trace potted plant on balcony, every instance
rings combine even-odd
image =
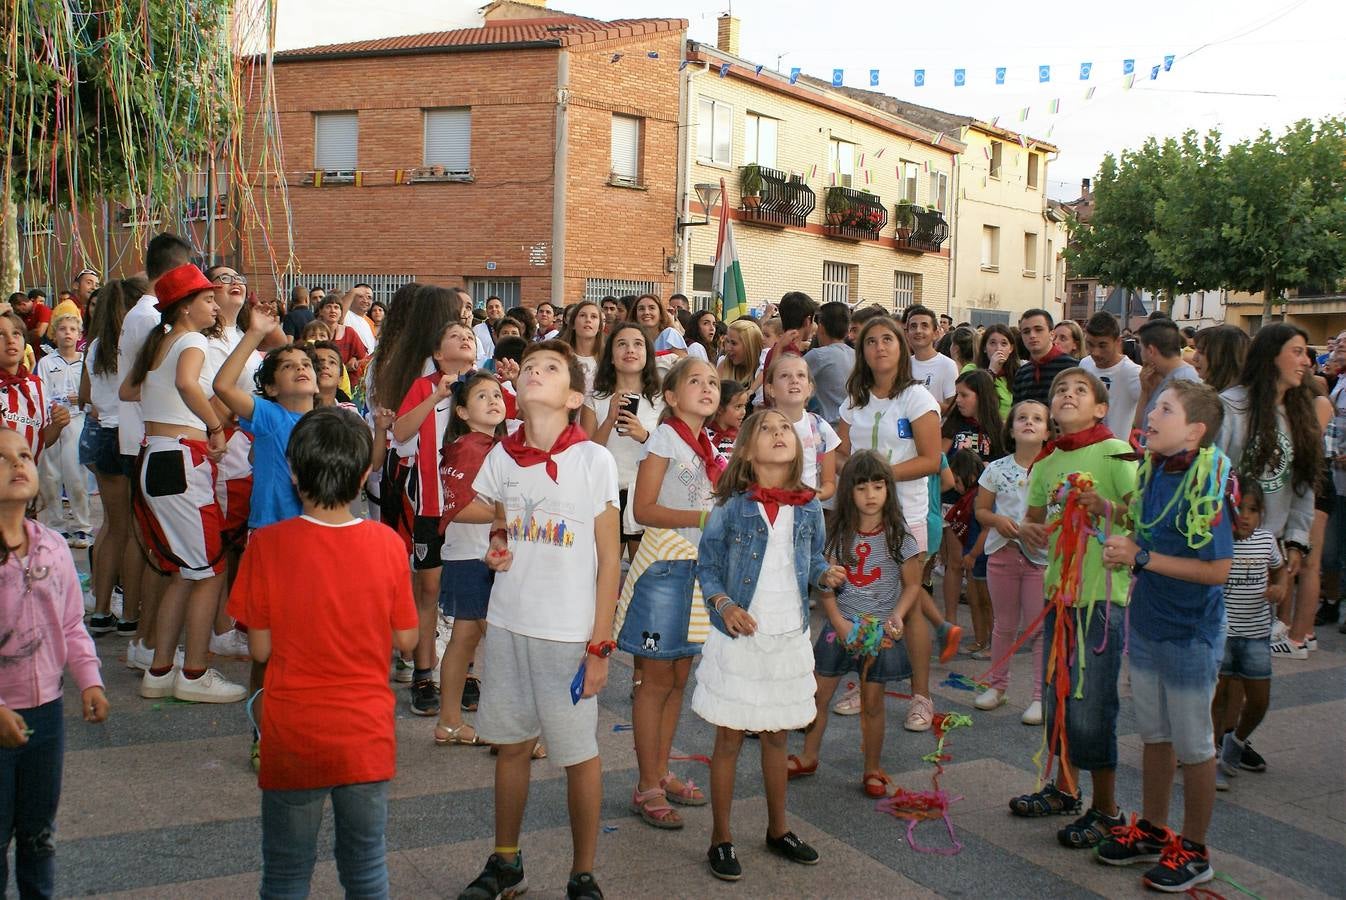
[[[902,240],[909,239],[915,224],[915,208],[911,201],[903,199],[898,202],[895,209],[895,220],[898,238]]]
[[[760,166],[756,164],[749,164],[742,167],[740,171],[740,184],[742,205],[747,209],[756,209],[760,206],[763,181]]]
[[[843,220],[851,208],[851,202],[839,188],[829,188],[826,200],[826,218],[827,224],[835,226],[843,224]]]

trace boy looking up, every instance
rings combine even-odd
[[[1135,426],[1142,430],[1142,440],[1147,430],[1148,419],[1160,395],[1172,384],[1180,380],[1200,382],[1200,377],[1193,366],[1184,361],[1181,352],[1184,342],[1178,327],[1169,319],[1156,319],[1146,323],[1137,332],[1141,350],[1142,368],[1140,379],[1141,391],[1136,414]]]
[[[1123,354],[1120,329],[1116,318],[1108,312],[1098,311],[1085,324],[1085,346],[1089,354],[1080,361],[1081,368],[1096,375],[1108,390],[1109,408],[1106,423],[1116,436],[1124,440],[1129,440],[1133,425],[1140,392],[1140,379],[1141,367]]]
[[[1230,511],[1222,507],[1229,476],[1227,458],[1211,446],[1223,420],[1223,409],[1217,392],[1202,383],[1178,381],[1159,395],[1147,420],[1146,443],[1151,458],[1145,469],[1135,536],[1116,535],[1107,540],[1103,560],[1116,571],[1136,573],[1128,637],[1131,682],[1137,726],[1143,742],[1143,818],[1128,828],[1117,829],[1097,851],[1099,861],[1115,865],[1155,861],[1142,877],[1144,885],[1166,892],[1182,892],[1214,877],[1205,842],[1216,790],[1216,761],[1209,716],[1225,645],[1223,587],[1229,576],[1233,551]],[[1184,815],[1181,835],[1167,829],[1175,760],[1183,765]],[[1190,481],[1198,488],[1210,481],[1210,472],[1220,473],[1206,513],[1194,519]]]
[[[1053,319],[1048,311],[1041,309],[1029,309],[1022,314],[1019,323],[1019,332],[1029,357],[1015,371],[1012,383],[1013,402],[1017,404],[1024,400],[1034,400],[1049,406],[1051,389],[1057,376],[1066,370],[1077,366],[1077,361],[1056,348],[1053,341]]]
[[[902,319],[908,342],[911,348],[912,377],[925,386],[940,406],[942,416],[948,414],[955,398],[958,367],[951,358],[940,353],[935,348],[937,319],[933,311],[922,305],[914,305],[905,310]]]
[[[527,887],[518,842],[529,788],[531,754],[540,734],[553,761],[566,770],[573,855],[567,898],[597,900],[603,896],[593,876],[602,795],[601,768],[596,737],[598,693],[606,684],[619,577],[618,495],[616,465],[606,448],[590,441],[574,420],[584,398],[584,373],[568,344],[551,339],[530,345],[523,354],[517,379],[517,401],[525,423],[491,450],[473,483],[478,498],[456,518],[461,522],[492,523],[487,563],[496,572],[481,652],[484,670],[476,727],[483,740],[500,747],[495,774],[495,848],[481,874],[459,896],[465,900],[486,900],[518,894]]]
[[[257,530],[248,541],[230,597],[229,614],[248,625],[250,652],[255,662],[267,664],[261,732],[264,748],[258,779],[262,792],[262,896],[306,895],[313,868],[322,809],[330,794],[337,828],[336,863],[347,896],[388,896],[385,839],[388,786],[395,773],[394,698],[388,684],[389,646],[410,653],[417,641],[417,621],[403,545],[392,529],[351,516],[348,509],[366,479],[372,439],[368,427],[356,414],[336,407],[307,412],[293,429],[287,455],[304,514]],[[331,560],[349,557],[352,547],[360,547],[360,566],[331,566]]]

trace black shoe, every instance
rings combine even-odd
[[[92,635],[99,635],[109,633],[116,629],[118,620],[116,616],[109,613],[102,614],[94,614],[89,617],[87,624],[87,631]]]
[[[117,619],[116,632],[119,636],[134,637],[138,629],[138,620],[133,620]]]
[[[1142,880],[1146,886],[1163,892],[1182,893],[1196,885],[1211,880],[1214,876],[1207,848],[1174,834],[1172,840],[1164,845],[1160,861],[1143,875]]]
[[[728,841],[711,846],[707,853],[711,871],[715,878],[727,881],[738,881],[742,875],[741,866],[737,859],[734,845]]]
[[[1052,782],[1048,782],[1041,790],[1031,794],[1021,795],[1010,800],[1009,807],[1013,815],[1021,817],[1041,817],[1051,815],[1078,815],[1083,807],[1079,794],[1069,794],[1058,789]]]
[[[592,874],[587,871],[573,875],[569,880],[567,886],[567,900],[603,900],[603,894]]]
[[[1241,756],[1239,763],[1239,768],[1245,770],[1255,772],[1265,772],[1267,768],[1266,760],[1258,753],[1253,749],[1250,740],[1244,740]]]
[[[440,701],[438,688],[434,684],[432,680],[426,679],[413,683],[410,689],[410,709],[413,714],[426,717],[438,715],[440,710]]]
[[[808,865],[816,865],[819,860],[819,855],[812,847],[800,839],[792,831],[788,831],[779,838],[766,837],[766,845],[769,850],[793,862]]]
[[[1337,624],[1339,616],[1339,601],[1330,603],[1324,600],[1320,604],[1316,613],[1314,622],[1315,626],[1320,626],[1333,624]]]
[[[462,711],[475,711],[478,709],[480,697],[480,681],[475,676],[469,675],[464,683],[460,704]]]
[[[1096,847],[1111,835],[1113,829],[1126,826],[1126,820],[1120,813],[1115,817],[1110,817],[1095,808],[1091,807],[1080,818],[1058,830],[1057,834],[1058,840],[1063,846],[1073,849],[1088,849]]]
[[[458,900],[509,900],[527,891],[527,884],[524,872],[521,852],[517,855],[514,864],[505,863],[498,854],[491,853],[481,874],[458,895]]]
[[[1111,833],[1097,846],[1095,853],[1097,861],[1110,865],[1121,866],[1136,863],[1152,863],[1160,861],[1168,835],[1166,831],[1155,828],[1146,820],[1133,817],[1130,823],[1111,829]]]

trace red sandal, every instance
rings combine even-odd
[[[792,754],[787,757],[787,779],[792,780],[804,777],[810,776],[816,773],[819,764],[816,759],[811,766],[805,766],[798,756]]]
[[[891,783],[891,779],[885,774],[880,772],[872,772],[864,775],[862,782],[862,787],[866,796],[877,799],[885,798],[888,794],[888,787]]]

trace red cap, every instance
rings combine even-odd
[[[213,290],[215,285],[209,281],[198,267],[192,264],[184,264],[169,271],[160,277],[155,284],[156,308],[161,312],[172,304],[205,290]]]

